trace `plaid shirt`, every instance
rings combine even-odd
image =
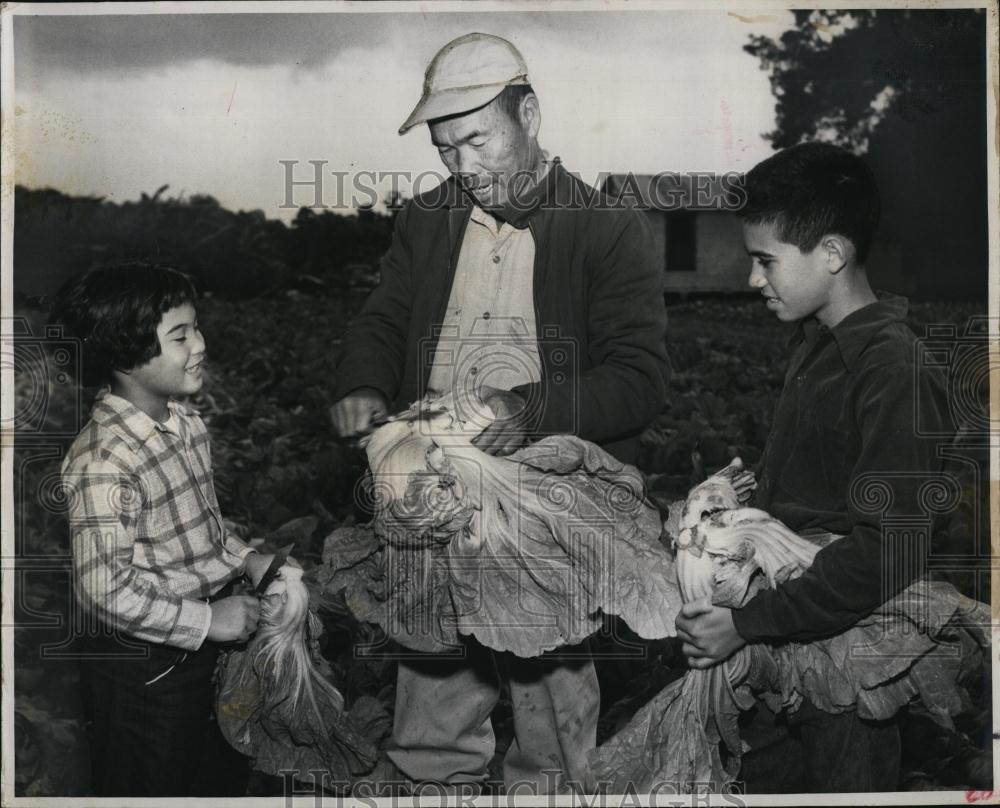
[[[74,576],[77,595],[85,610],[110,626],[139,639],[195,651],[204,641],[212,619],[207,599],[244,569],[244,559],[253,549],[226,533],[213,486],[209,432],[196,412],[174,402],[168,404],[179,435],[122,398],[107,392],[95,405],[90,420],[70,447],[62,467],[72,541]]]

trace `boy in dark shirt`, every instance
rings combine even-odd
[[[831,144],[807,143],[784,150],[756,166],[746,177],[747,202],[742,214],[746,249],[753,260],[749,283],[765,297],[767,307],[782,321],[798,323],[789,364],[760,469],[755,504],[799,532],[826,531],[844,536],[820,550],[806,574],[758,594],[741,609],[731,610],[700,601],[687,604],[676,624],[691,667],[702,668],[721,662],[746,643],[806,642],[841,633],[900,591],[916,576],[928,550],[912,533],[887,528],[890,519],[923,517],[919,491],[942,468],[935,442],[920,436],[913,416],[919,399],[922,424],[944,424],[947,410],[943,384],[915,365],[915,334],[905,325],[906,299],[873,293],[864,266],[878,216],[878,191],[871,172],[861,159]],[[807,791],[864,791],[897,789],[899,737],[895,724],[875,725],[857,718],[853,711],[831,716],[807,703],[788,719],[802,743]]]

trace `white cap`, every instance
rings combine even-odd
[[[482,33],[470,33],[453,40],[438,51],[426,70],[422,97],[400,129],[398,134],[403,134],[415,125],[439,118],[474,110],[492,101],[508,85],[529,85],[525,61],[516,48],[505,39]]]

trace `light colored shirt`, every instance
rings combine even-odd
[[[434,394],[454,393],[458,396],[471,394],[484,386],[507,390],[521,384],[540,381],[541,375],[533,294],[535,244],[530,228],[518,229],[475,206],[464,235],[440,337],[433,359],[428,388]]]
[[[91,418],[66,454],[61,470],[68,509],[76,593],[88,618],[92,616],[129,636],[194,651],[202,645],[211,624],[211,608],[205,600],[242,572],[251,547],[226,532],[213,485],[209,432],[196,412],[171,401],[169,420],[163,425],[120,396],[107,393],[96,402]]]

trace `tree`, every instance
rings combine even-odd
[[[744,49],[757,57],[769,75],[776,104],[776,129],[764,136],[778,149],[809,139],[832,141],[866,155],[881,187],[883,212],[878,245],[870,266],[875,283],[923,298],[986,299],[988,268],[987,217],[986,59],[985,14],[980,10],[795,11],[793,27],[776,39],[754,35]]]
[[[290,227],[281,221],[268,219],[261,210],[231,212],[210,195],[193,193],[187,200],[164,197],[165,185],[151,195],[143,193],[138,201],[116,203],[93,197],[73,197],[52,189],[37,190],[16,186],[14,288],[25,297],[51,296],[70,276],[103,264],[140,259],[177,266],[195,277],[200,290],[234,298],[269,294],[290,284],[299,284],[301,274],[314,276],[323,282],[308,281],[311,289],[324,288],[340,295],[351,286],[352,274],[362,263],[374,268],[391,242],[393,216],[365,208],[352,217],[325,210],[319,214],[308,208],[300,208]]]

